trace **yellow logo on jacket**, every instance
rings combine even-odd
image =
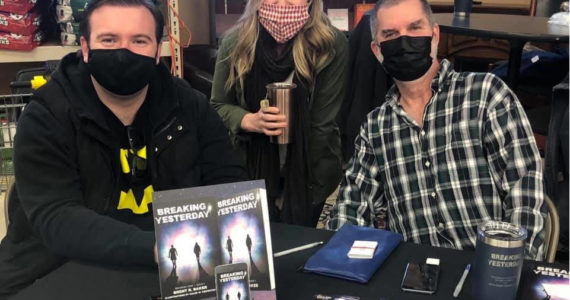
[[[152,195],[154,191],[152,185],[148,185],[148,186],[144,188],[141,201],[137,201],[137,200],[133,191],[130,187],[127,192],[121,190],[120,194],[119,203],[117,209],[127,209],[131,210],[135,214],[144,214],[149,211],[148,204],[152,203]],[[120,160],[122,172],[125,174],[131,173],[131,167],[129,163],[129,156],[135,155],[139,158],[147,160],[146,146],[135,152],[133,149],[120,149]]]

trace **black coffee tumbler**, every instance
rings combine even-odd
[[[478,227],[475,256],[473,264],[472,291],[474,300],[480,300],[495,299],[506,300],[514,300],[516,297],[524,256],[525,241],[527,236],[527,231],[520,226],[500,221],[487,221]]]

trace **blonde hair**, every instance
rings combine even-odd
[[[309,11],[310,17],[308,21],[294,39],[292,49],[296,76],[309,85],[314,85],[313,78],[315,70],[322,66],[327,60],[332,53],[335,39],[335,34],[331,27],[330,21],[323,11],[323,0],[309,0]],[[229,31],[230,33],[237,32],[238,38],[237,43],[226,59],[229,59],[230,69],[230,73],[225,85],[226,89],[230,88],[238,82],[243,85],[243,81],[246,74],[250,71],[254,61],[256,46],[258,39],[260,25],[257,12],[259,8],[264,0],[249,0],[242,15],[234,27]]]

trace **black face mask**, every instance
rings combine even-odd
[[[410,81],[418,79],[426,73],[432,65],[431,48],[432,36],[426,36],[414,37],[406,36],[401,36],[397,38],[380,43],[381,52],[384,59],[382,64],[388,74],[400,81]]]
[[[119,95],[132,95],[146,86],[150,81],[156,69],[156,62],[155,58],[142,55],[136,54],[127,49],[122,48],[120,49],[90,49],[87,67],[91,74],[101,86],[113,93]]]

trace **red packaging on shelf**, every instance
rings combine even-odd
[[[22,35],[11,33],[0,32],[0,49],[7,50],[17,50],[28,51],[32,50],[37,47],[40,43],[41,39],[41,35],[37,33],[32,35]]]
[[[39,22],[39,16],[35,13],[29,13],[24,15],[20,15],[12,13],[0,12],[0,31],[24,35],[31,35],[38,30]]]
[[[27,14],[34,6],[36,4],[36,0],[0,0],[0,11],[18,14],[23,15]]]

